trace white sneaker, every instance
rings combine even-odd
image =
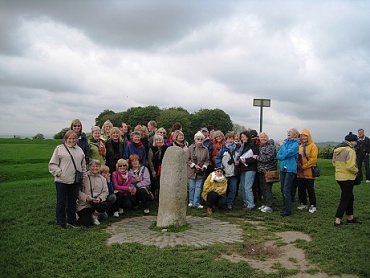
[[[149,212],[149,209],[144,209],[144,214],[149,214],[150,210]]]
[[[116,210],[113,214],[113,216],[118,218],[119,216],[119,212],[117,211]]]
[[[263,205],[259,207],[258,210],[261,210],[265,208],[267,206]]]
[[[193,207],[192,203],[190,203],[189,202],[188,207]]]
[[[100,223],[98,219],[97,220],[97,216],[93,215],[92,218],[94,226],[95,225],[100,225]]]
[[[315,206],[311,205],[309,209],[309,212],[312,213],[316,212],[316,210],[317,210]]]
[[[123,208],[119,208],[118,214],[119,213],[120,214],[124,214],[124,212]]]
[[[302,210],[307,209],[307,205],[302,204],[298,207],[297,208],[297,209]]]
[[[260,212],[267,213],[272,213],[272,211],[273,211],[271,207],[266,206],[260,210],[262,211]]]
[[[203,209],[203,206],[202,205],[198,205],[197,208],[199,209]]]
[[[366,180],[366,183],[370,183],[370,180]]]

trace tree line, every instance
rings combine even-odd
[[[195,113],[190,113],[185,109],[181,107],[177,107],[161,109],[157,106],[150,105],[145,107],[133,107],[121,112],[116,112],[107,109],[100,113],[95,119],[95,125],[102,127],[102,126],[106,120],[110,120],[114,126],[121,126],[122,121],[128,124],[133,128],[137,125],[146,125],[151,120],[157,121],[157,127],[164,127],[169,133],[173,124],[179,122],[182,126],[185,137],[188,141],[192,141],[193,135],[203,127],[211,125],[213,126],[215,130],[221,130],[224,134],[230,131],[239,132],[247,129],[247,128],[238,124],[234,124],[227,113],[220,109],[201,109]],[[64,128],[61,131],[54,135],[54,139],[62,139],[65,133],[70,128]]]

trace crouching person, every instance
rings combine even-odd
[[[104,213],[108,210],[109,206],[106,200],[109,192],[106,179],[100,174],[101,161],[93,159],[90,163],[90,169],[87,173],[87,178],[81,188],[78,199],[77,206],[77,213],[79,217],[78,224],[85,226],[99,225],[98,214]]]
[[[112,209],[117,199],[116,194],[115,196],[114,188],[113,184],[111,180],[110,170],[108,166],[104,165],[101,165],[100,170],[100,175],[101,175],[106,179],[108,188],[108,195],[106,199],[107,204],[108,202],[108,207],[107,211],[99,215],[99,219],[106,219],[108,216],[107,212],[111,212],[111,214],[113,214]]]
[[[213,209],[216,205],[220,208],[224,207],[226,204],[227,178],[224,175],[224,170],[221,168],[216,168],[207,178],[204,183],[202,194],[203,199],[207,202],[207,212],[210,216],[213,212]]]

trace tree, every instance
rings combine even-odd
[[[69,129],[71,128],[67,127],[65,128],[64,128],[58,133],[53,136],[54,139],[63,139],[65,134],[68,130],[71,130]]]
[[[188,111],[180,107],[175,107],[173,108],[163,109],[159,115],[157,119],[157,123],[158,127],[164,127],[168,132],[168,134],[171,130],[173,124],[178,122],[182,125],[183,131],[186,138],[190,137],[190,128],[191,124],[190,119],[190,115]]]
[[[233,123],[233,126],[232,131],[234,131],[234,132],[239,134],[240,133],[246,130],[248,130],[248,128],[247,128],[242,125],[236,124],[238,123]]]
[[[106,111],[105,109],[102,113],[101,112],[95,120],[95,124],[98,126],[102,127],[105,121],[109,119],[110,121],[110,119],[114,114],[115,116],[115,112],[111,110],[106,109]]]
[[[156,120],[160,113],[161,113],[161,109],[159,107],[155,106],[149,106],[145,107],[136,107],[130,108],[125,112],[123,113],[124,119],[123,121],[129,124],[133,127],[137,125],[144,125],[146,126],[149,121],[152,120]]]
[[[213,125],[215,130],[220,130],[224,133],[226,133],[233,130],[233,124],[231,120],[229,115],[222,110],[220,109],[202,109],[197,112],[191,114],[191,125],[192,133],[194,133],[199,130],[201,128],[209,125]]]
[[[35,137],[34,135],[32,139],[35,140],[44,140],[45,139],[43,134],[39,133],[35,135]]]

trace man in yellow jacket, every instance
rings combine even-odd
[[[357,219],[353,217],[353,201],[354,203],[353,189],[358,171],[356,160],[356,154],[354,148],[357,143],[357,136],[351,132],[345,136],[345,140],[334,149],[333,157],[332,162],[335,168],[335,178],[341,189],[341,195],[339,204],[336,212],[334,226],[337,227],[343,225],[342,218],[345,212],[347,220],[346,223],[349,224],[362,224]]]

